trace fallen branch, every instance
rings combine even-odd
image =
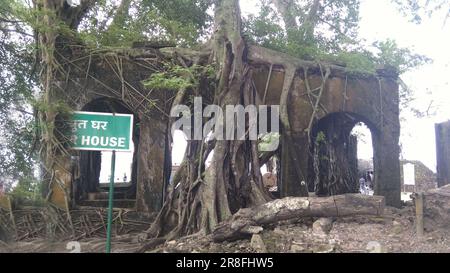
[[[385,201],[383,196],[372,196],[357,194],[346,194],[327,197],[287,197],[282,199],[278,199],[261,205],[250,208],[241,209],[235,214],[227,220],[219,224],[212,233],[212,239],[216,242],[228,241],[241,238],[250,233],[256,227],[266,225],[280,221],[305,217],[340,217],[352,215],[382,215]]]
[[[164,238],[154,238],[145,243],[141,248],[136,251],[138,253],[143,253],[150,249],[152,249],[164,243],[165,243],[166,239]]]

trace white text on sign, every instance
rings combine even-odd
[[[118,137],[120,138],[114,137],[109,137],[89,136],[82,136],[81,143],[82,145],[91,146],[89,145],[97,146],[99,145],[105,147],[109,146],[113,147],[117,147],[121,148],[125,147],[125,138],[123,137]]]

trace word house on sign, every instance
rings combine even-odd
[[[72,148],[78,150],[106,150],[131,151],[132,137],[133,115],[129,114],[119,114],[96,112],[88,112],[78,111],[73,113],[72,122],[72,134],[71,136]]]

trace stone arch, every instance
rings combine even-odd
[[[359,114],[348,112],[335,112],[328,114],[315,122],[312,128],[309,157],[310,157],[308,169],[308,185],[309,191],[313,191],[318,195],[331,195],[347,193],[355,193],[359,192],[357,164],[357,138],[350,133],[357,123],[362,122],[369,128],[373,139],[378,137],[380,130],[369,118]],[[374,143],[372,140],[373,151],[375,150]]]
[[[282,196],[305,196],[302,180],[309,184],[310,158],[310,131],[312,131],[314,122],[334,113],[350,113],[370,125],[373,136],[374,167],[378,170],[375,176],[376,183],[375,194],[385,196],[387,205],[400,206],[400,172],[399,155],[400,151],[399,144],[400,127],[399,118],[399,99],[397,79],[397,75],[386,73],[380,69],[375,76],[359,77],[332,70],[330,77],[322,86],[323,80],[320,74],[309,73],[306,80],[301,73],[296,75],[292,83],[287,106],[293,138],[288,149],[293,151],[300,156],[300,162],[293,164],[290,159],[282,162],[283,167]],[[283,72],[273,73],[267,93],[271,103],[275,104],[279,101],[283,80]],[[309,84],[310,90],[319,90],[323,87],[323,92],[311,94],[307,87]],[[265,91],[265,86],[260,84],[257,89]],[[319,99],[318,107],[313,107]],[[286,140],[281,141],[286,144]]]

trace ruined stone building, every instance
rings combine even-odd
[[[403,177],[403,168],[401,168],[401,179],[402,191],[409,192],[422,192],[433,189],[437,188],[437,178],[436,174],[420,161],[414,160],[401,160],[401,165],[408,164],[413,164],[414,166],[415,185],[405,185]]]
[[[330,70],[324,82],[325,73],[320,64],[298,60],[290,56],[251,45],[248,56],[252,70],[259,104],[278,105],[285,99],[294,138],[290,144],[284,137],[281,129],[281,148],[279,152],[281,175],[277,182],[281,197],[304,195],[304,190],[298,178],[300,173],[309,191],[315,191],[320,195],[338,194],[348,192],[357,192],[358,186],[356,148],[356,139],[350,136],[351,129],[359,122],[365,123],[372,133],[374,157],[375,194],[384,196],[388,205],[400,206],[399,117],[399,96],[396,72],[386,69],[379,69],[375,75],[369,75],[346,73],[345,67],[329,63]],[[171,142],[168,115],[174,92],[146,89],[141,82],[163,67],[164,62],[171,58],[177,58],[177,49],[134,48],[115,50],[85,52],[74,47],[60,48],[59,61],[69,75],[61,75],[60,87],[65,91],[59,99],[65,101],[75,110],[84,111],[125,113],[134,115],[134,128],[133,141],[135,146],[132,163],[132,172],[127,183],[121,183],[115,190],[115,206],[150,215],[160,210],[172,168],[170,153]],[[98,183],[101,164],[101,151],[72,151],[68,154],[59,155],[60,166],[56,167],[55,173],[58,183],[54,183],[48,193],[50,202],[64,211],[75,211],[89,207],[105,208],[108,200],[103,196],[107,190]],[[284,80],[292,76],[293,82],[288,99],[281,97]],[[297,69],[293,75],[286,75],[285,65],[293,63],[303,66],[307,63],[309,68]],[[289,149],[295,149],[302,157],[295,163],[285,155]],[[274,56],[272,65],[268,66],[260,60],[267,54]],[[192,52],[200,63],[209,56],[200,52]],[[325,138],[327,145],[321,143]]]
[[[328,80],[324,84],[320,66],[316,65],[306,71],[296,71],[287,107],[295,138],[292,143],[287,144],[281,136],[281,157],[282,178],[279,182],[282,196],[302,195],[302,189],[295,172],[300,171],[310,190],[325,194],[335,194],[354,191],[356,182],[348,174],[336,172],[341,175],[335,181],[344,181],[344,185],[332,192],[313,183],[317,174],[326,175],[325,168],[336,168],[345,167],[356,170],[356,141],[350,137],[350,132],[357,122],[363,122],[369,127],[372,134],[374,153],[375,193],[386,197],[386,202],[390,205],[398,206],[400,198],[399,131],[399,115],[397,75],[387,70],[379,70],[375,76],[353,75],[345,73],[344,67],[332,65]],[[145,89],[141,82],[162,65],[163,60],[172,56],[176,50],[168,49],[136,48],[119,52],[103,52],[99,54],[87,54],[74,61],[67,60],[65,64],[72,74],[72,81],[64,82],[68,102],[77,110],[105,112],[129,113],[134,115],[135,125],[133,140],[135,144],[131,180],[128,186],[118,190],[115,204],[133,208],[143,212],[157,212],[161,206],[165,190],[171,171],[168,119],[168,108],[172,93]],[[101,205],[100,201],[88,198],[88,193],[98,192],[99,160],[99,151],[81,151],[65,157],[66,167],[70,172],[61,171],[59,175],[65,186],[54,185],[51,200],[57,205],[72,207],[79,205]],[[293,58],[284,54],[253,46],[249,57],[254,70],[254,81],[261,104],[264,97],[266,105],[279,105],[281,90],[285,76],[283,64],[291,62]],[[283,160],[286,149],[297,149],[303,157],[299,158],[300,170],[294,169],[291,160]],[[313,164],[314,152],[330,156],[331,151],[336,165],[330,167],[323,163]],[[267,52],[278,55],[279,62],[268,67],[257,60]],[[315,139],[320,131],[331,144],[327,146],[310,145],[309,137]],[[321,94],[307,94],[313,90],[323,89]],[[316,115],[317,119],[311,120],[311,115]],[[311,103],[319,106],[314,110]],[[306,132],[309,126],[312,133]]]

